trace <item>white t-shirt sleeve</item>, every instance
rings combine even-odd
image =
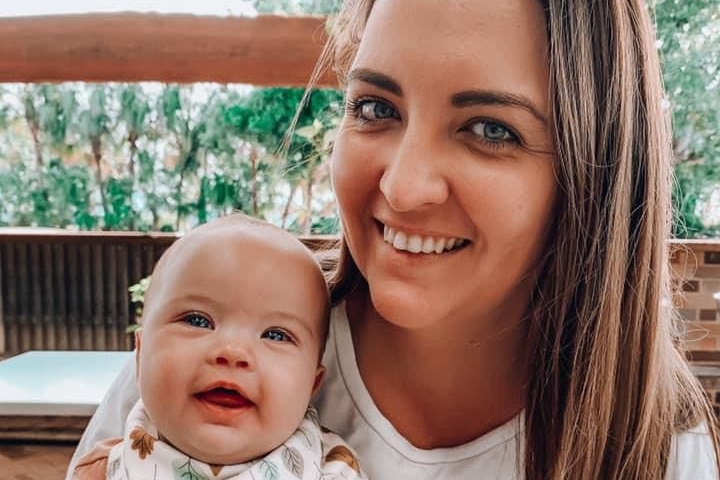
[[[677,435],[673,438],[665,480],[720,480],[713,444],[706,425],[704,424]]]
[[[79,459],[89,452],[96,443],[109,438],[122,436],[126,419],[130,411],[139,398],[139,393],[136,380],[136,359],[134,354],[131,360],[125,366],[113,383],[88,424],[70,462],[66,476],[66,480],[70,480],[74,469]]]

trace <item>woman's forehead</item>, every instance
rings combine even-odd
[[[374,70],[394,78],[403,88],[427,86],[433,92],[453,92],[483,89],[512,89],[534,100],[542,110],[546,108],[548,68],[547,55],[547,39],[542,8],[537,0],[511,0],[503,3],[490,0],[455,0],[451,2],[437,2],[433,0],[378,0],[372,9],[351,69],[363,68]]]

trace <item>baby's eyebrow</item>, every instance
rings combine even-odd
[[[281,322],[279,323],[287,322],[291,323],[305,330],[309,334],[311,338],[315,338],[315,333],[308,323],[304,321],[296,315],[289,313],[281,311],[272,311],[265,317],[274,322]]]
[[[509,92],[489,90],[471,90],[457,93],[451,96],[451,105],[458,108],[472,107],[478,105],[518,107],[527,111],[540,121],[546,126],[548,125],[548,120],[535,105],[532,101],[525,96]]]

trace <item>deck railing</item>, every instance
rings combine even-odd
[[[131,304],[129,288],[151,273],[156,261],[179,236],[172,234],[152,234],[109,232],[73,232],[24,229],[6,230],[0,228],[0,356],[10,356],[29,350],[128,350],[133,348],[133,340],[127,328],[136,323],[135,306]],[[334,237],[315,236],[300,239],[311,248],[325,244]]]
[[[165,249],[177,238],[173,235],[113,234],[74,234],[70,233],[28,234],[0,234],[0,325],[4,327],[4,355],[9,356],[28,350],[126,350],[132,348],[132,340],[127,332],[127,327],[135,322],[134,308],[131,304],[128,288],[150,273],[156,261]]]

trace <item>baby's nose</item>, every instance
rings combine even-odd
[[[215,363],[220,366],[225,366],[237,368],[250,368],[252,364],[251,359],[251,353],[245,348],[235,345],[225,345],[215,354]]]

